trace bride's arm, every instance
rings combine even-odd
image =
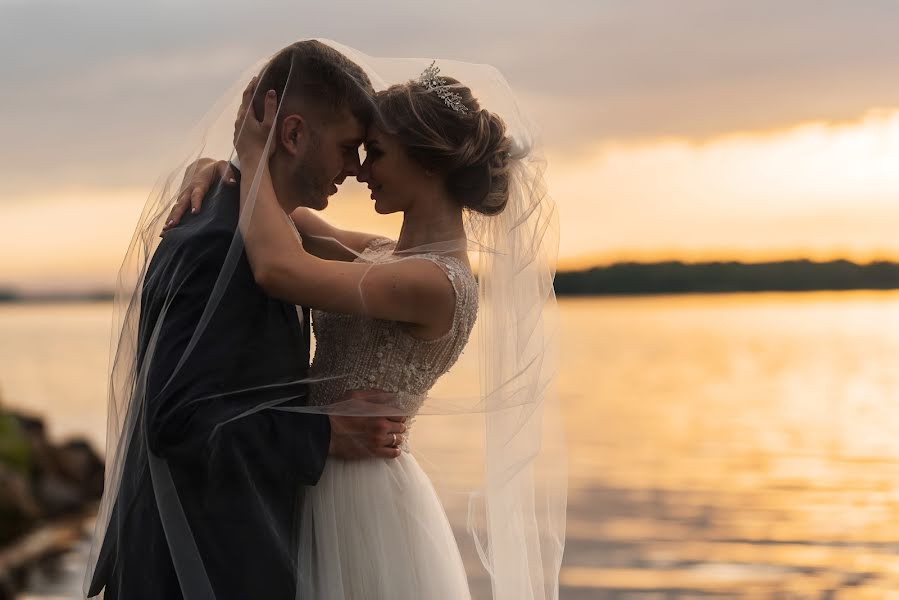
[[[237,118],[245,123],[236,144],[242,167],[240,190],[241,216],[240,225],[249,262],[256,281],[266,292],[287,302],[328,311],[364,315],[374,318],[406,322],[430,328],[442,327],[451,322],[455,301],[453,288],[441,269],[430,261],[409,259],[380,264],[370,264],[324,260],[306,252],[277,200],[263,147],[274,121],[277,106],[274,94],[270,93],[265,98],[265,117],[261,123],[251,114]],[[258,183],[252,207],[247,207],[251,189],[256,178]],[[243,103],[249,105],[250,92]],[[251,213],[248,219],[243,216],[248,209]]]
[[[241,212],[245,210],[251,185],[258,172],[260,181],[250,219],[241,221],[246,251],[256,283],[271,295],[291,303],[333,312],[365,315],[374,318],[407,322],[423,326],[437,326],[451,319],[454,306],[454,293],[450,283],[440,269],[429,261],[409,259],[382,264],[372,264],[325,260],[308,253],[299,242],[276,198],[265,158],[241,156],[244,172],[241,182]]]
[[[301,233],[304,247],[311,253],[318,257],[330,260],[353,261],[374,240],[382,237],[375,234],[341,229],[332,225],[308,208],[300,207],[293,211],[291,217],[297,229]]]

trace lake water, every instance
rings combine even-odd
[[[899,292],[846,292],[577,299],[560,300],[563,347],[560,380],[570,458],[568,541],[562,575],[563,599],[812,598],[886,598],[899,586]],[[86,435],[102,452],[105,434],[105,393],[111,308],[109,304],[0,305],[0,390],[4,404],[44,415],[52,436]],[[53,574],[35,573],[29,599],[78,597],[82,553],[68,556]],[[459,511],[450,510],[451,520],[459,526]]]

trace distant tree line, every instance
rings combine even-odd
[[[110,291],[92,291],[71,293],[65,292],[29,293],[7,288],[0,288],[0,303],[54,302],[91,302],[110,301],[114,299],[114,293]]]
[[[578,271],[558,272],[555,281],[557,295],[624,295],[782,291],[812,291],[868,289],[876,290],[899,289],[899,263],[884,261],[860,264],[845,260],[818,262],[806,260],[759,263],[719,262],[686,263],[678,261],[650,263],[625,262]],[[113,299],[112,291],[91,291],[73,294],[57,293],[30,294],[7,288],[0,288],[0,303],[10,302],[108,301]]]
[[[899,263],[881,261],[863,265],[844,260],[817,262],[806,260],[761,263],[719,262],[685,263],[677,261],[654,263],[641,263],[625,262],[581,271],[559,272],[556,277],[555,288],[558,295],[609,295],[789,291],[845,290],[864,289],[899,289]]]

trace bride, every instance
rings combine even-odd
[[[366,159],[357,177],[368,185],[378,213],[404,212],[403,228],[398,240],[370,239],[363,245],[353,243],[367,236],[332,231],[339,244],[359,257],[349,266],[308,256],[278,209],[265,149],[277,111],[277,95],[273,90],[266,93],[264,118],[259,123],[243,102],[235,135],[242,176],[241,201],[243,206],[258,180],[254,210],[245,231],[247,253],[260,285],[270,294],[297,305],[312,306],[317,348],[310,375],[320,381],[310,386],[311,405],[331,405],[351,390],[370,388],[399,394],[396,409],[413,416],[435,381],[453,365],[467,342],[477,314],[477,284],[464,249],[463,208],[487,214],[501,213],[508,199],[508,167],[510,143],[500,118],[480,109],[468,89],[451,80],[444,80],[455,88],[449,101],[421,82],[393,86],[376,97],[380,123],[372,124],[365,138]],[[328,461],[317,485],[306,492],[300,529],[298,569],[300,597],[362,599],[469,598],[467,579],[449,522],[427,477],[411,454],[405,453],[396,460]],[[456,242],[449,250],[425,251],[448,243]]]
[[[283,90],[256,89],[256,78],[245,89],[235,125],[234,140],[240,171],[240,233],[255,280],[269,296],[311,309],[316,349],[310,372],[308,405],[295,411],[354,414],[342,400],[348,391],[366,389],[390,393],[382,414],[413,416],[419,413],[484,415],[484,482],[470,496],[469,529],[497,600],[556,598],[564,534],[564,464],[546,462],[551,418],[555,364],[551,361],[555,211],[542,183],[542,165],[531,156],[530,137],[520,128],[516,139],[499,114],[483,108],[470,87],[441,73],[433,61],[414,80],[382,87],[372,100],[373,118],[364,136],[365,160],[354,175],[368,186],[378,214],[403,212],[403,226],[397,240],[337,229],[303,208],[284,218],[267,163],[282,134],[276,124],[283,105]],[[454,535],[436,490],[401,436],[393,438],[404,451],[394,460],[345,461],[330,457],[317,484],[306,489],[295,531],[297,598],[374,599],[470,599],[468,576]],[[479,328],[480,393],[473,399],[428,397],[433,385],[457,362],[478,320]],[[472,72],[520,126],[520,118],[500,75],[493,69],[473,65]],[[187,188],[196,212],[210,183],[208,167]],[[175,227],[191,199],[183,193],[166,226]],[[375,82],[377,60],[359,56]],[[472,253],[479,257],[477,278],[469,260]]]

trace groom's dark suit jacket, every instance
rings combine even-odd
[[[300,325],[296,307],[267,296],[255,283],[239,237],[233,249],[239,210],[238,187],[213,186],[198,215],[187,215],[180,225],[165,235],[148,266],[142,297],[136,361],[148,373],[144,406],[133,415],[136,429],[128,451],[121,482],[88,596],[97,595],[104,586],[106,600],[170,600],[182,598],[187,580],[208,577],[215,599],[294,599],[293,539],[302,486],[316,484],[323,468],[329,446],[330,428],[327,416],[266,409],[244,417],[240,414],[264,401],[295,397],[285,404],[304,404],[304,386],[295,384],[243,395],[230,392],[302,379],[307,375],[309,354],[309,313],[304,309],[305,327]],[[227,286],[216,307],[207,304],[229,252],[236,270],[217,284]],[[150,469],[148,450],[166,464],[178,498],[165,496],[166,479]],[[193,336],[196,344],[178,367]],[[199,335],[194,335],[202,319],[209,319]],[[193,554],[184,534],[197,545]],[[201,559],[194,564],[180,552]],[[157,328],[156,344],[148,351]]]

